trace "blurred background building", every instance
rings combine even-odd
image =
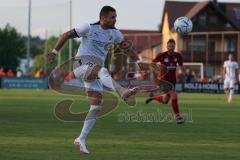
[[[153,57],[157,54],[155,48],[160,48],[161,52],[166,50],[166,44],[169,38],[175,39],[176,43],[176,51],[181,52],[184,60],[186,62],[202,63],[204,67],[204,75],[212,78],[221,75],[223,62],[227,59],[227,53],[233,53],[236,59],[240,64],[240,3],[230,3],[224,2],[224,3],[214,0],[212,1],[197,2],[171,1],[166,1],[164,9],[163,17],[161,23],[160,30],[160,34],[162,39],[160,44],[149,49],[146,57],[146,53],[140,54],[146,62],[147,61],[151,60],[147,57]],[[181,36],[174,31],[174,20],[181,16],[185,16],[191,19],[193,23],[193,31],[189,34],[185,36]]]

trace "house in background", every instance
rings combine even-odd
[[[125,40],[129,41],[131,42],[134,49],[135,53],[137,53],[142,60],[145,61],[151,61],[156,55],[157,52],[158,54],[161,50],[161,43],[162,39],[161,35],[159,31],[139,30],[121,30],[121,31],[124,35]],[[109,67],[109,71],[111,72],[115,79],[122,79],[126,77],[127,72],[135,72],[135,62],[131,63],[131,58],[128,57],[130,56],[125,56],[127,55],[123,53],[121,54],[117,54],[114,56],[108,56],[108,58],[107,63]]]
[[[138,54],[140,58],[144,61],[148,61],[153,59],[156,55],[156,53],[162,52],[161,51],[162,37],[160,31],[156,31],[140,30],[121,30],[126,40],[130,40],[133,44],[134,49]]]
[[[166,51],[166,44],[169,38],[175,39],[176,43],[176,50],[182,53],[183,58],[185,62],[199,62],[204,64],[205,71],[205,75],[212,77],[217,75],[221,75],[223,61],[226,60],[228,53],[232,53],[235,55],[235,59],[240,63],[240,3],[220,3],[215,0],[214,1],[194,2],[172,1],[166,1],[162,20],[161,24],[160,31],[162,35],[162,51]],[[193,31],[189,34],[185,36],[181,36],[177,34],[174,30],[174,22],[177,18],[182,16],[185,16],[191,19],[193,23]]]
[[[160,31],[128,30],[121,30],[127,40],[131,40],[135,50],[143,62],[150,62],[158,53],[166,51],[167,41],[171,38],[175,39],[176,43],[176,50],[182,54],[184,62],[193,63],[199,63],[203,64],[204,68],[203,74],[211,78],[218,75],[222,75],[222,67],[223,63],[227,58],[228,52],[233,54],[240,65],[240,3],[220,2],[216,0],[212,0],[201,2],[170,1],[166,0],[163,12],[163,16],[161,22]],[[117,57],[114,57],[109,60],[110,64],[110,71],[116,75],[120,75],[117,79],[125,78],[121,75],[126,75],[122,72],[128,72],[135,71],[134,66],[136,64],[129,65],[127,57],[118,55]],[[174,30],[174,21],[180,16],[185,16],[191,19],[193,23],[193,28],[192,32],[184,36],[177,34]]]

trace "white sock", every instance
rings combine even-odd
[[[231,96],[232,97],[234,93],[234,89],[232,88],[230,88],[229,96]]]
[[[96,119],[91,119],[89,120],[85,120],[81,133],[79,137],[80,140],[85,142],[85,140],[91,129],[94,125],[96,121]]]
[[[101,109],[101,106],[95,105],[91,105],[90,109],[85,121],[84,122],[84,123],[81,133],[79,137],[80,140],[85,142],[85,140],[90,131],[94,125],[96,121],[97,116]]]
[[[98,75],[98,76],[103,84],[107,87],[115,91],[116,91],[121,94],[125,89],[113,80],[111,76],[106,68],[102,67],[99,72]]]

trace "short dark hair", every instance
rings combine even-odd
[[[168,43],[172,43],[176,44],[175,40],[171,38],[171,39],[168,40],[167,45]]]
[[[109,6],[103,6],[100,12],[100,16],[99,14],[100,18],[102,16],[107,16],[109,12],[116,12],[116,11],[113,7]]]

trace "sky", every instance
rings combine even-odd
[[[72,0],[72,27],[76,27],[84,23],[92,23],[98,21],[99,17],[99,12],[103,5],[108,5],[113,6],[117,11],[117,22],[116,27],[120,29],[148,30],[158,30],[158,27],[161,21],[165,0]],[[70,0],[32,0],[31,29],[31,34],[34,36],[39,36],[44,38],[47,30],[48,36],[54,35],[58,35],[67,30],[70,29],[70,18],[69,5]],[[7,23],[16,28],[22,35],[27,35],[28,27],[28,0],[0,0],[0,28],[4,28]],[[240,0],[217,0],[220,2],[224,1],[231,2],[240,2]],[[193,0],[196,1],[205,1],[203,0]],[[192,0],[184,0],[187,1],[194,1]]]

